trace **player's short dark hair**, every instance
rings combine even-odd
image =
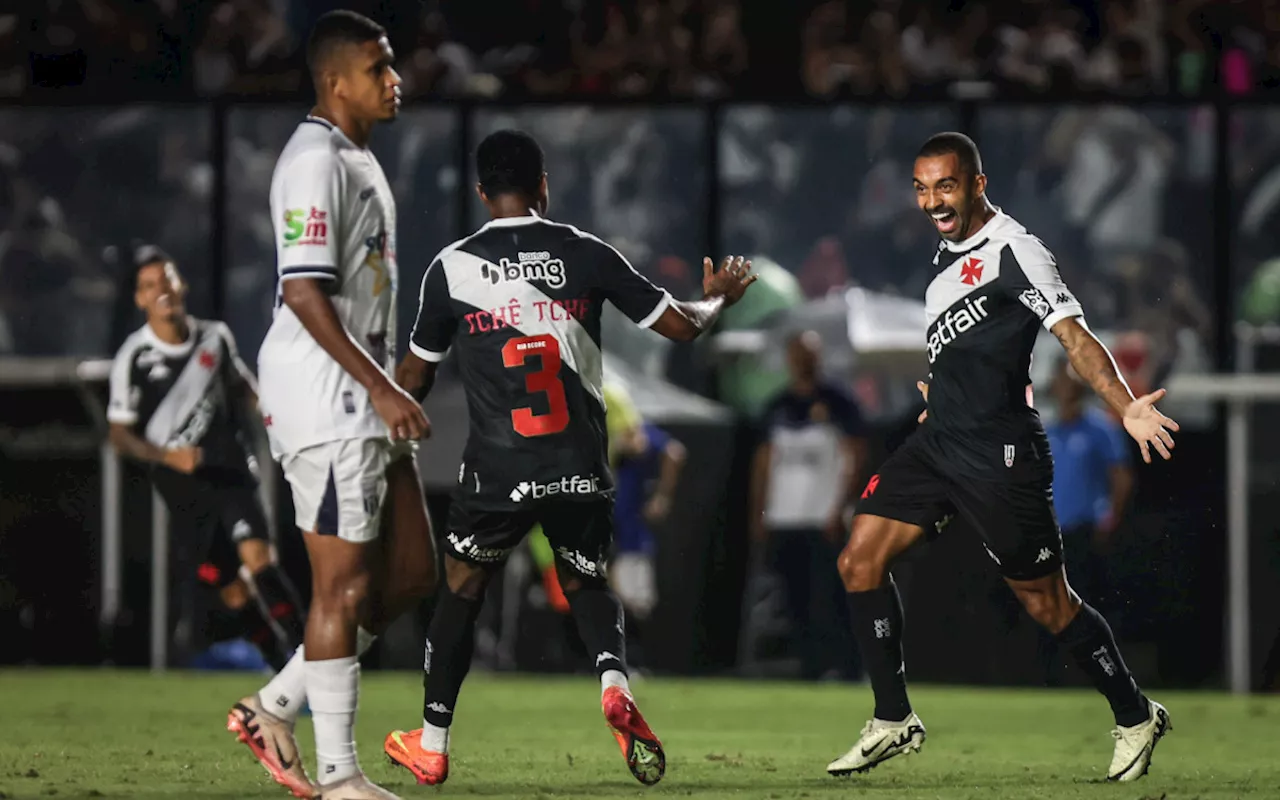
[[[977,145],[969,136],[958,132],[940,132],[929,137],[921,147],[916,158],[933,157],[954,154],[957,158],[961,168],[970,176],[982,175],[982,160]]]
[[[133,276],[135,285],[139,274],[144,268],[157,264],[176,263],[169,254],[157,245],[147,244],[135,248],[133,260]]]
[[[530,199],[534,198],[538,193],[545,166],[543,150],[532,136],[522,131],[514,130],[499,130],[486,137],[478,147],[476,155],[477,173],[482,190],[490,198],[507,193],[516,193]]]
[[[314,77],[334,50],[342,45],[351,44],[359,45],[369,41],[375,41],[387,35],[385,28],[366,16],[350,10],[335,10],[323,14],[316,22],[309,35],[306,48],[306,59],[308,67]]]

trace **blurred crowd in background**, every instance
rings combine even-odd
[[[776,106],[753,99],[906,95],[927,102],[931,90],[980,82],[1015,100],[1030,90],[1067,101],[1076,93],[1201,95],[1215,86],[1237,95],[1267,89],[1280,48],[1280,0],[1251,3],[1067,0],[811,2],[749,5],[736,0],[641,0],[601,3],[567,0],[304,2],[300,0],[144,0],[124,7],[99,0],[43,0],[0,15],[0,92],[18,99],[0,110],[0,354],[105,356],[135,320],[118,275],[133,245],[161,241],[192,279],[194,313],[211,311],[212,236],[225,236],[222,307],[250,358],[270,318],[272,247],[265,198],[271,168],[307,94],[302,48],[310,21],[334,5],[357,8],[387,24],[410,99],[403,120],[374,141],[403,207],[402,286],[413,286],[431,255],[481,213],[461,206],[457,152],[464,127],[473,140],[502,124],[528,128],[547,148],[556,214],[617,244],[643,272],[682,295],[696,290],[698,258],[714,243],[765,258],[780,269],[746,326],[777,310],[854,286],[917,299],[931,277],[932,233],[919,217],[910,189],[911,158],[917,143],[935,130],[961,127],[959,108],[939,93],[937,105]],[[1118,348],[1131,370],[1156,380],[1179,360],[1202,369],[1213,350],[1212,276],[1216,114],[1210,106],[979,105],[969,127],[986,150],[992,197],[1048,242],[1097,326],[1133,332]],[[1257,322],[1280,318],[1280,266],[1276,266],[1274,166],[1280,159],[1266,108],[1233,110],[1230,155],[1238,214],[1237,280],[1249,289],[1243,309]],[[276,99],[278,103],[238,105],[227,114],[226,163],[212,164],[214,110],[199,104],[126,105],[129,95],[159,101],[213,96]],[[572,103],[597,98],[721,97],[737,101],[715,117],[699,106],[590,107]],[[524,99],[535,95],[567,104],[460,109],[412,97]],[[226,228],[212,229],[217,170],[226,170]],[[647,341],[622,338],[618,349],[651,362],[664,352]],[[718,173],[710,175],[705,142],[712,125],[718,142]],[[720,216],[712,227],[706,206],[714,192]],[[413,292],[406,292],[402,317],[412,312]]]
[[[1218,86],[1235,95],[1280,89],[1280,3],[1270,0],[1245,3],[1216,0],[828,0],[748,4],[738,0],[476,0],[350,0],[340,5],[365,12],[385,23],[397,49],[408,96],[712,97],[733,94],[749,86],[817,96],[916,93],[961,82],[981,82],[1012,93],[1066,90],[1145,95],[1169,92],[1194,96]],[[122,5],[101,0],[36,0],[0,14],[0,97],[61,87],[144,94],[267,95],[295,91],[304,79],[302,47],[311,20],[337,4],[328,0],[144,0]]]

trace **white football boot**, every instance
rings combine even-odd
[[[1151,715],[1147,721],[1131,727],[1117,726],[1111,733],[1116,742],[1107,777],[1108,781],[1120,781],[1125,782],[1137,780],[1147,773],[1155,747],[1160,740],[1172,727],[1169,714],[1161,704],[1148,700]]]
[[[830,763],[827,768],[828,773],[834,776],[845,776],[857,772],[864,772],[891,758],[906,753],[919,751],[926,737],[926,731],[920,718],[913,712],[908,718],[900,722],[889,722],[878,719],[869,720],[862,730],[859,741],[844,755]]]

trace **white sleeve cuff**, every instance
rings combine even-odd
[[[442,352],[432,351],[422,347],[410,340],[409,345],[409,350],[416,356],[429,363],[438,363],[444,360],[448,353],[448,350]]]
[[[107,414],[107,418],[110,423],[130,425],[137,421],[137,416],[136,412],[120,409],[108,409]]]
[[[336,271],[327,271],[317,268],[307,268],[303,269],[281,271],[283,272],[279,275],[281,281],[306,278],[322,280],[336,280],[338,276]]]
[[[644,328],[651,328],[663,314],[670,305],[672,301],[672,297],[669,292],[664,290],[661,298],[655,307],[650,313],[637,323],[638,326]]]
[[[1078,305],[1074,305],[1057,309],[1043,320],[1043,327],[1047,330],[1051,330],[1052,327],[1062,320],[1077,317],[1083,317],[1082,309]]]

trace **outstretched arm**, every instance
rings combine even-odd
[[[750,273],[751,263],[740,256],[736,258],[730,256],[725,259],[718,271],[710,258],[704,258],[703,266],[704,272],[703,278],[704,298],[698,301],[672,301],[659,319],[653,324],[652,329],[667,338],[676,341],[692,341],[712,327],[722,311],[739,300],[749,285],[755,282],[758,276]]]
[[[750,274],[751,263],[742,257],[727,257],[717,271],[710,258],[703,258],[703,299],[696,301],[679,301],[638,273],[619,251],[600,240],[589,237],[601,260],[598,277],[603,295],[636,324],[654,330],[666,338],[676,341],[692,341],[712,327],[723,309],[734,304],[757,276]]]
[[[1167,393],[1163,388],[1137,399],[1120,373],[1109,351],[1089,330],[1080,317],[1068,317],[1057,322],[1051,329],[1064,348],[1073,368],[1114,411],[1121,416],[1125,430],[1139,443],[1144,462],[1151,463],[1150,447],[1154,447],[1163,458],[1170,459],[1174,442],[1169,431],[1179,431],[1177,423],[1160,413],[1153,405]]]
[[[713,326],[719,315],[725,307],[725,297],[718,296],[696,301],[678,301],[673,299],[668,307],[653,325],[651,329],[668,339],[683,342],[692,341]]]
[[[1052,327],[1051,331],[1059,340],[1066,352],[1073,368],[1118,415],[1122,415],[1135,398],[1131,390],[1120,373],[1109,351],[1084,324],[1081,317],[1072,317],[1060,321]]]

